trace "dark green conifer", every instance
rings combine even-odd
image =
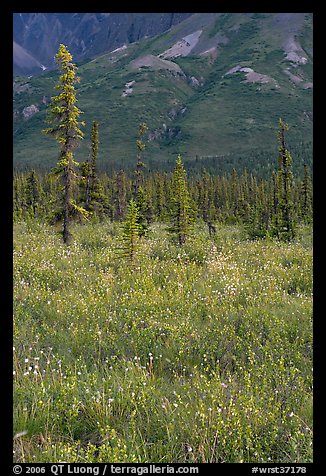
[[[35,218],[37,217],[37,212],[41,205],[42,191],[40,181],[34,169],[28,174],[26,181],[26,205],[30,208],[32,216]]]
[[[179,154],[176,163],[176,164],[172,178],[170,204],[170,216],[171,226],[169,231],[173,233],[177,238],[179,245],[184,244],[193,224],[193,209],[190,203],[190,199],[186,179],[186,172]]]
[[[85,182],[85,200],[86,198],[85,208],[92,213],[94,217],[101,219],[108,208],[108,201],[104,192],[104,188],[97,175],[97,159],[99,144],[99,136],[98,123],[93,119],[91,134],[91,159],[84,164]]]
[[[143,151],[145,148],[145,144],[143,141],[143,137],[148,129],[147,123],[141,123],[139,126],[139,130],[138,132],[139,136],[136,141],[137,151],[137,160],[135,173],[134,190],[134,198],[137,205],[138,210],[139,228],[139,237],[145,236],[148,229],[148,203],[146,193],[144,186],[144,169],[145,165],[143,161]]]
[[[79,117],[82,111],[75,105],[76,101],[75,84],[80,80],[76,75],[76,66],[72,61],[72,56],[64,45],[60,44],[56,59],[57,64],[61,72],[59,79],[59,84],[55,87],[59,91],[58,95],[53,97],[49,108],[48,122],[53,126],[44,130],[44,133],[54,137],[60,145],[60,154],[58,163],[55,172],[61,177],[63,185],[62,210],[63,210],[63,242],[67,244],[71,241],[70,224],[71,215],[80,214],[87,215],[86,210],[77,205],[76,201],[73,196],[73,185],[77,179],[76,168],[78,164],[74,159],[73,152],[77,145],[84,135],[80,128],[83,122],[79,122]]]
[[[286,241],[293,240],[295,233],[295,224],[293,200],[292,196],[293,190],[292,158],[286,146],[285,139],[285,133],[288,129],[288,125],[280,117],[279,124],[278,138],[279,144],[278,171],[277,171],[275,184],[276,206],[276,215],[273,220],[274,226],[273,230],[279,239]]]
[[[304,223],[311,223],[312,219],[312,180],[309,171],[308,166],[304,163],[304,175],[300,189],[300,203],[301,207],[300,212],[300,216]]]

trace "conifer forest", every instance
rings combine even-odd
[[[139,121],[131,167],[103,170],[98,166],[102,124],[94,117],[87,135],[76,88],[81,79],[69,48],[61,44],[55,57],[60,75],[47,110],[47,121],[40,132],[57,148],[56,165],[48,170],[36,167],[14,168],[13,179],[14,251],[13,400],[14,461],[18,463],[72,462],[77,463],[309,463],[313,462],[312,379],[312,260],[313,188],[311,163],[303,161],[288,144],[291,131],[285,114],[274,124],[277,155],[270,157],[271,169],[260,174],[247,164],[215,172],[212,162],[188,168],[186,157],[179,153],[170,169],[152,169],[147,151],[147,133],[150,123]],[[80,142],[88,143],[88,159],[78,160]]]

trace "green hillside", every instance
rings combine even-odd
[[[273,157],[277,151],[276,132],[280,115],[289,123],[288,145],[309,144],[312,140],[312,14],[214,14],[194,14],[162,35],[132,44],[78,65],[78,74],[81,79],[78,89],[78,105],[84,113],[85,127],[85,139],[76,152],[76,160],[85,160],[89,153],[92,119],[99,121],[100,135],[99,168],[125,166],[134,163],[136,152],[135,144],[139,122],[146,122],[149,127],[144,158],[150,163],[169,163],[180,152],[187,161],[204,157],[219,156],[243,156],[270,152]],[[40,133],[44,127],[48,104],[59,74],[54,71],[35,77],[14,79],[14,167],[33,166],[53,167],[56,163],[58,151],[56,143]]]

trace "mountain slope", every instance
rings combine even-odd
[[[167,31],[153,37],[129,44],[124,44],[79,66],[78,105],[84,113],[86,139],[76,153],[77,160],[84,160],[88,157],[90,128],[93,119],[99,121],[101,146],[98,164],[103,167],[134,164],[138,123],[146,121],[149,127],[144,158],[149,162],[167,162],[180,153],[189,161],[198,157],[251,154],[265,151],[275,157],[277,153],[276,132],[280,115],[290,124],[288,139],[290,144],[309,143],[312,139],[312,15],[303,13],[285,14],[242,14],[200,13],[191,15]],[[54,166],[57,156],[57,146],[48,138],[42,136],[41,129],[45,127],[46,109],[59,73],[53,71],[31,79],[17,78],[14,87],[14,164],[38,164]]]
[[[136,41],[142,38],[154,36],[170,28],[190,15],[190,13],[134,13],[130,14],[120,13],[15,13],[14,18],[14,42],[47,68],[54,68],[54,57],[61,42],[67,45],[75,60],[80,60],[86,58],[91,58],[99,54]],[[31,63],[24,69],[20,64],[17,68],[16,52],[14,49],[14,73],[19,74],[30,74],[31,70],[35,75],[40,72],[39,68]]]

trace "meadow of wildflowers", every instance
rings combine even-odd
[[[119,255],[120,229],[116,223],[74,225],[72,245],[65,246],[55,228],[43,224],[22,222],[14,224],[14,340],[13,344],[14,422],[14,461],[19,462],[162,462],[312,462],[312,248],[311,229],[302,228],[295,243],[283,243],[269,239],[250,241],[239,226],[219,226],[215,237],[210,237],[203,226],[181,247],[171,241],[163,225],[153,224],[147,238],[140,240],[134,263]]]

